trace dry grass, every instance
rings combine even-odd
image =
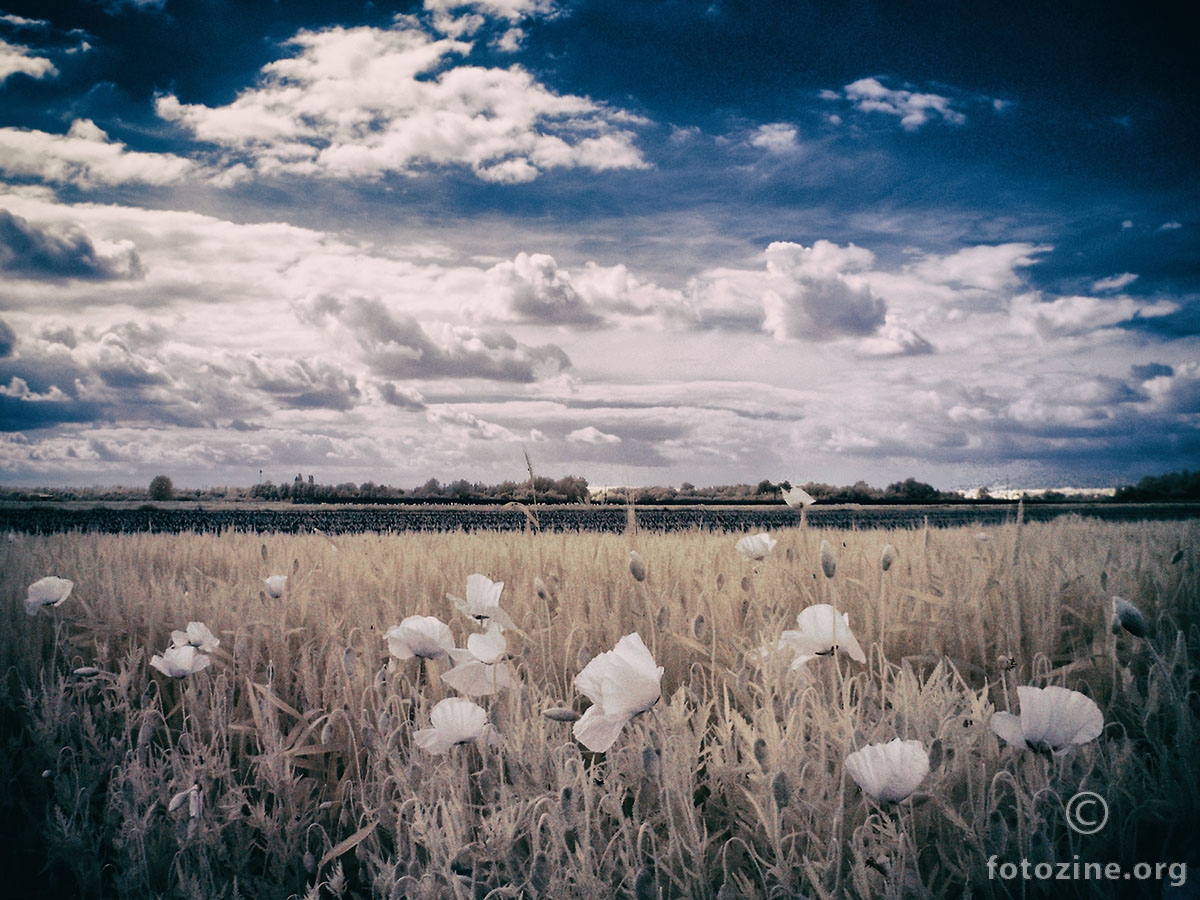
[[[9,787],[0,815],[27,823],[23,836],[41,852],[40,893],[97,897],[637,897],[1012,897],[1038,893],[1038,884],[988,880],[988,858],[1135,863],[1188,859],[1200,814],[1200,608],[1198,522],[1119,525],[1069,519],[991,529],[985,542],[972,530],[833,532],[802,528],[773,533],[780,543],[765,561],[748,563],[733,550],[737,535],[703,533],[272,536],[223,535],[21,536],[0,545],[2,757]],[[447,689],[439,662],[388,662],[383,633],[407,614],[437,615],[452,625],[460,647],[474,627],[448,601],[475,571],[505,582],[502,603],[522,629],[508,640],[520,688],[482,701],[504,740],[497,749],[459,747],[438,758],[411,742]],[[587,661],[636,629],[665,670],[661,703],[630,723],[607,755],[591,755],[572,739],[569,725],[540,715],[549,706],[583,707],[572,680]],[[1009,748],[988,727],[992,710],[1013,709],[1020,684],[1058,684],[1090,694],[1105,714],[1103,737],[1054,759]],[[919,740],[940,760],[915,797],[897,804],[876,804],[845,774],[843,760],[855,748],[896,737]],[[845,611],[869,659],[865,666],[838,655],[813,661],[809,677],[787,671],[788,658],[759,656],[806,606],[826,601]],[[210,669],[185,679],[166,679],[147,665],[193,619],[205,622],[222,640]],[[1064,803],[1081,788],[1106,798],[1112,817],[1103,832],[1083,838],[1064,824]],[[21,603],[28,585],[47,573],[72,578],[77,586],[64,606],[28,618]],[[1113,593],[1137,603],[1153,624],[1148,642],[1108,631]],[[1054,883],[1054,896],[1109,896],[1111,884]],[[262,577],[289,575],[282,599],[265,596]],[[821,571],[822,539],[838,557],[832,579]],[[644,582],[629,575],[630,548],[647,562]],[[885,574],[879,556],[889,542],[899,557]],[[196,784],[199,803],[169,801]]]

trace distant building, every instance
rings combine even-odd
[[[1060,495],[1073,499],[1106,498],[1115,496],[1116,488],[1082,488],[1070,487],[1048,488],[995,488],[990,487],[970,489],[962,492],[963,497],[970,500],[978,500],[981,496],[1001,500],[1018,500],[1024,497],[1038,498],[1048,494]]]

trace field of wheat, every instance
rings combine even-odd
[[[251,898],[902,898],[1065,896],[1194,896],[1200,850],[1200,521],[1118,524],[1068,518],[990,528],[836,531],[801,526],[775,531],[761,560],[738,551],[736,533],[517,534],[211,535],[14,535],[0,544],[0,719],[4,880],[0,896]],[[458,648],[485,645],[484,618],[467,616],[455,602],[475,573],[504,584],[498,602],[512,622],[494,656],[512,682],[470,697],[486,727],[439,742],[435,706],[460,693],[442,678],[454,660],[389,653],[388,633],[410,616],[437,616]],[[659,699],[621,724],[608,750],[595,752],[575,737],[576,719],[590,707],[579,672],[635,633],[662,671]],[[1018,689],[1055,685],[1087,695],[1104,717],[1099,736],[1022,747],[997,735],[1002,713],[1021,714]],[[899,740],[925,761],[899,797],[877,790],[846,762],[852,753]],[[785,639],[803,609],[827,605],[846,616],[862,661],[839,639],[799,667]],[[214,640],[187,652],[207,666],[173,678],[156,663],[190,623],[202,623]],[[1101,796],[1109,816],[1089,835],[1068,823],[1070,799],[1083,790]],[[74,582],[61,605],[23,605],[31,584],[51,574]],[[1114,619],[1114,595],[1126,599],[1145,620]],[[1096,874],[1109,863],[1135,873],[1114,885]]]

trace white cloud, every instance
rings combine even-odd
[[[953,254],[941,256],[929,255],[908,267],[909,271],[919,278],[930,283],[978,290],[990,293],[998,293],[1018,287],[1021,282],[1019,269],[1034,265],[1038,256],[1051,251],[1053,247],[1049,245],[1037,245],[1021,242],[993,245],[979,245],[965,248]]]
[[[489,299],[499,301],[507,318],[553,325],[595,326],[601,323],[601,317],[582,297],[574,285],[569,272],[558,267],[553,257],[545,254],[530,254],[522,252],[514,260],[500,263],[488,271]]]
[[[855,348],[860,355],[872,357],[903,356],[919,355],[933,352],[933,345],[914,330],[899,322],[894,321],[890,315],[885,323],[876,334],[862,339]]]
[[[861,111],[882,113],[899,117],[901,126],[907,131],[915,131],[936,117],[952,124],[960,125],[966,122],[965,115],[951,107],[951,99],[941,95],[904,89],[890,89],[875,77],[866,77],[846,85],[841,93],[834,91],[822,91],[820,97],[827,100],[847,100]]]
[[[40,131],[12,128],[0,128],[0,170],[11,177],[35,177],[45,181],[87,188],[133,183],[157,185],[178,183],[194,171],[194,165],[186,159],[166,153],[146,153],[128,150],[123,143],[113,141],[91,121],[81,119],[74,122],[66,135],[55,135]]]
[[[514,53],[522,49],[527,36],[524,30],[516,27],[511,27],[497,37],[488,45],[499,52]]]
[[[628,323],[650,323],[657,327],[695,322],[690,304],[680,291],[663,288],[638,278],[625,265],[603,266],[590,261],[576,275],[559,266],[553,257],[547,254],[521,252],[512,260],[498,263],[486,272],[486,287],[481,298],[468,301],[466,307],[484,319],[531,324],[567,326],[584,329]]]
[[[505,426],[484,419],[466,410],[443,407],[429,409],[426,413],[428,420],[432,423],[448,427],[447,431],[460,433],[468,437],[490,441],[516,442],[522,439]]]
[[[771,277],[771,288],[764,297],[764,328],[778,339],[826,339],[841,336],[867,336],[878,330],[885,322],[886,306],[883,300],[874,295],[869,284],[851,274],[869,267],[874,259],[871,253],[852,244],[842,247],[821,239],[811,247],[782,242],[771,243],[766,252],[768,273]]]
[[[779,154],[791,152],[798,148],[797,129],[793,126],[783,123],[774,123],[761,125],[752,135],[750,139],[750,144],[769,153]]]
[[[570,432],[565,436],[568,442],[591,444],[616,444],[621,443],[621,437],[603,432],[593,426],[587,426]]]
[[[512,21],[517,21],[531,16],[552,14],[555,9],[554,0],[424,0],[424,7],[427,11],[449,13],[456,10],[471,9],[487,15]]]
[[[1058,337],[1085,334],[1129,322],[1137,318],[1151,318],[1178,312],[1179,306],[1169,300],[1152,303],[1141,302],[1128,297],[1100,298],[1085,296],[1067,296],[1045,301],[1038,293],[1027,293],[1013,299],[1011,310],[1014,326],[1020,331]]]
[[[11,76],[20,73],[36,79],[58,76],[58,71],[49,59],[33,55],[30,48],[0,39],[0,85]]]
[[[1127,272],[1096,280],[1092,286],[1092,290],[1098,292],[1116,291],[1128,286],[1138,279],[1139,276],[1132,273]]]
[[[1182,223],[1175,221],[1168,221],[1160,226],[1158,230],[1161,231],[1170,231],[1182,229],[1183,227]]]
[[[645,167],[631,130],[641,119],[582,97],[554,94],[517,65],[506,69],[450,64],[470,51],[471,44],[449,38],[433,39],[411,19],[400,18],[392,28],[336,28],[300,32],[288,42],[297,54],[265,66],[257,86],[242,92],[230,105],[215,108],[180,102],[173,94],[158,97],[157,114],[232,152],[225,165],[241,163],[263,174],[285,173],[338,178],[379,177],[389,173],[413,175],[430,166],[467,166],[482,180],[500,183],[525,183],[556,167],[598,170]]]

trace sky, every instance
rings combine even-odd
[[[889,484],[912,476],[944,489],[1118,485],[1200,464],[1200,43],[1179,4],[750,0],[425,0],[424,4],[299,0],[0,0],[0,485],[143,485],[160,472],[188,488],[305,479],[414,487],[431,478],[495,483],[537,475],[580,475],[594,485],[711,485],[768,481]]]

